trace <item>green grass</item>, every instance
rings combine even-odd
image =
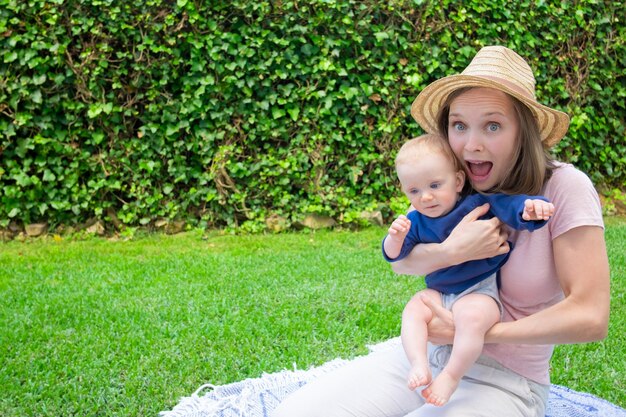
[[[399,335],[401,309],[415,290],[422,287],[422,280],[406,276],[395,276],[380,256],[380,240],[385,233],[383,228],[372,228],[357,232],[344,231],[255,236],[224,236],[194,232],[173,236],[149,236],[130,241],[101,240],[12,242],[0,245],[0,381],[0,416],[156,416],[159,411],[171,409],[182,396],[188,396],[203,383],[224,384],[292,367],[304,369],[337,357],[350,357],[366,353],[366,346]],[[553,363],[553,382],[595,394],[626,407],[626,361],[621,351],[626,341],[625,299],[626,287],[626,219],[607,219],[607,234],[612,270],[612,313],[609,336],[604,342],[558,347]]]

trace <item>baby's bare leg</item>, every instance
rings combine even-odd
[[[432,311],[422,301],[420,295],[424,294],[431,298],[437,302],[441,303],[441,296],[436,290],[427,289],[417,293],[407,304],[404,309],[402,319],[401,338],[404,350],[411,365],[411,369],[408,378],[408,385],[409,389],[414,390],[421,386],[427,385],[431,382],[432,378],[427,355],[427,340],[428,336],[427,327],[428,323],[432,318]]]
[[[468,294],[455,302],[452,308],[455,326],[455,334],[453,347],[449,361],[442,371],[422,393],[427,402],[434,405],[441,406],[447,402],[456,389],[462,377],[473,364],[482,352],[485,332],[500,320],[500,312],[497,304],[493,298],[484,294]]]

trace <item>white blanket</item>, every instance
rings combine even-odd
[[[283,371],[271,374],[263,374],[260,378],[250,379],[222,386],[203,385],[189,397],[185,397],[170,411],[161,412],[160,417],[269,417],[271,411],[288,395],[320,375],[348,363],[348,360],[336,359],[319,367],[306,370]],[[547,409],[546,417],[626,417],[626,410],[593,395],[574,391],[562,386],[552,385]],[[370,351],[379,351],[400,342],[397,338],[370,347]]]

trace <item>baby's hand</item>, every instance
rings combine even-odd
[[[404,240],[410,229],[411,221],[404,215],[399,215],[394,221],[388,230],[389,237],[395,240]]]
[[[535,200],[527,199],[525,201],[525,205],[523,213],[522,218],[527,221],[548,220],[554,213],[554,204],[541,200],[537,199]]]

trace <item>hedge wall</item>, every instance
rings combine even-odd
[[[623,24],[626,8],[622,2],[581,1],[575,6],[561,1],[377,1],[316,0],[312,1],[90,0],[0,0],[0,226],[47,221],[50,225],[77,224],[96,217],[111,227],[150,225],[158,219],[180,219],[199,226],[262,229],[266,218],[279,215],[289,224],[312,212],[330,216],[345,224],[358,223],[361,211],[380,209],[389,217],[391,207],[405,204],[398,194],[392,166],[393,152],[403,140],[421,132],[409,114],[410,103],[419,91],[432,80],[461,71],[481,46],[498,43],[513,48],[530,61],[538,81],[538,99],[572,115],[572,128],[555,151],[561,159],[573,162],[589,174],[598,186],[613,191],[626,187],[625,96],[626,31]]]

